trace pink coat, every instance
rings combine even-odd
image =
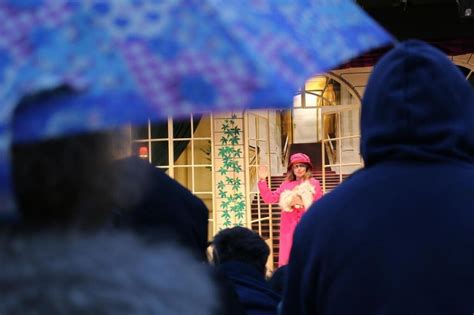
[[[275,203],[279,203],[281,210],[282,208],[280,226],[279,267],[288,263],[289,256],[293,239],[293,234],[297,224],[300,220],[304,212],[311,204],[322,196],[322,191],[318,180],[311,178],[306,181],[286,181],[281,184],[279,188],[272,192],[268,187],[266,181],[259,181],[258,186],[260,193],[266,204]],[[290,207],[291,201],[295,195],[300,195],[304,204],[304,208],[299,209]]]

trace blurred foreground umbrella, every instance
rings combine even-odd
[[[45,89],[66,84],[81,92],[79,97],[25,112],[14,141],[28,141],[108,128],[130,123],[144,123],[148,118],[159,119],[172,115],[178,117],[192,112],[237,110],[247,108],[275,108],[290,107],[294,93],[309,76],[329,69],[367,50],[389,43],[393,39],[351,1],[345,0],[129,0],[86,0],[82,1],[40,0],[2,0],[0,4],[0,153],[0,191],[8,189],[8,150],[10,142],[11,118],[15,105],[21,97]]]

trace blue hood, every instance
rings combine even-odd
[[[470,86],[461,72],[441,51],[420,41],[411,40],[399,44],[382,58],[376,65],[368,83],[362,103],[361,126],[361,153],[367,167],[381,161],[405,159],[429,161],[444,160],[462,160],[474,164],[474,89]]]

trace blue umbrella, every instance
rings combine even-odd
[[[0,136],[0,191],[8,191],[8,150],[10,142],[11,118],[15,105],[22,97],[45,89],[67,85],[80,92],[80,97],[29,110],[21,119],[24,123],[15,135],[16,141],[29,141],[115,127],[128,123],[143,123],[149,118],[157,120],[171,116],[179,117],[193,112],[241,110],[247,108],[275,108],[290,107],[294,93],[310,76],[327,70],[365,51],[392,42],[392,38],[351,1],[343,0],[127,0],[66,1],[55,0],[3,0],[0,5]],[[9,194],[0,194],[0,205],[2,199]]]

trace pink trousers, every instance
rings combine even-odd
[[[293,240],[293,234],[297,225],[305,211],[305,209],[294,209],[290,212],[284,211],[281,212],[280,227],[280,234],[279,257],[278,267],[288,264],[291,249]]]

